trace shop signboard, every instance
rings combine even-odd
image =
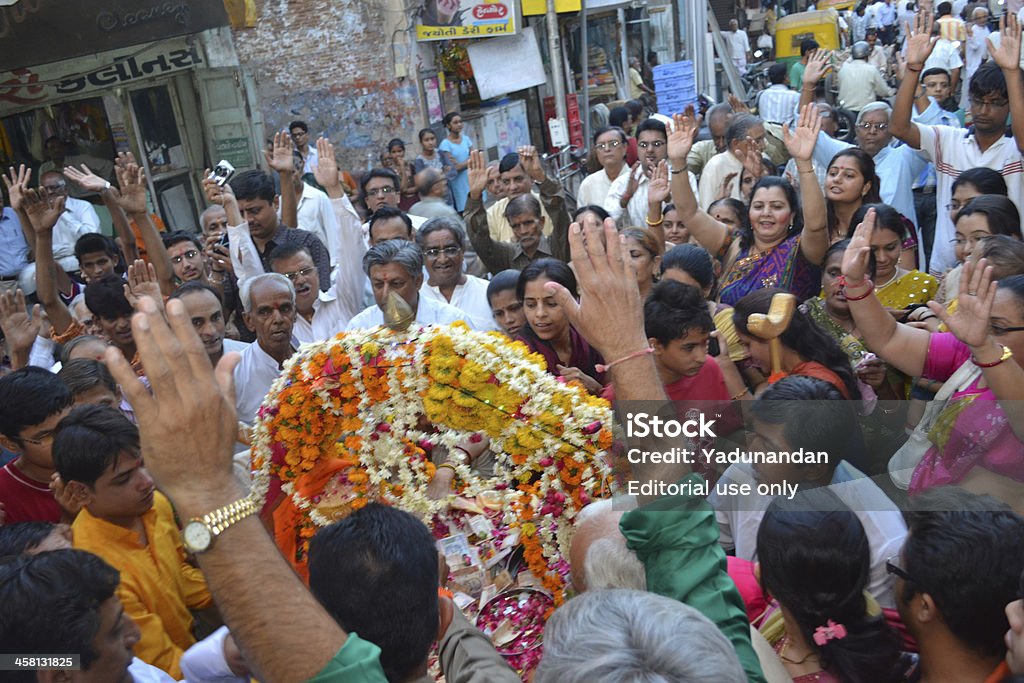
[[[427,0],[417,18],[416,25],[416,37],[419,42],[515,35],[518,28],[515,0]]]
[[[522,5],[522,14],[525,16],[537,16],[546,14],[547,8],[547,0],[523,0]],[[582,7],[581,0],[555,0],[555,10],[557,13],[570,12],[579,12]],[[593,4],[588,1],[588,8]]]
[[[110,0],[34,0],[0,8],[0,70],[10,70],[90,55],[100,52],[185,35],[229,24],[224,3],[218,0],[133,0],[129,2]]]
[[[152,78],[202,66],[204,62],[196,46],[189,44],[183,37],[148,46],[142,49],[124,49],[76,59],[0,72],[0,111],[63,101],[93,92],[132,84]]]
[[[214,142],[215,156],[218,161],[225,160],[232,164],[236,168],[248,168],[253,166],[250,150],[249,139],[244,137],[237,138],[217,139]]]

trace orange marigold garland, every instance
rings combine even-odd
[[[442,527],[451,521],[450,503],[496,491],[504,494],[503,532],[518,534],[527,565],[561,604],[569,569],[563,555],[577,510],[595,498],[610,495],[612,479],[607,452],[612,442],[612,414],[608,403],[546,373],[543,361],[524,345],[494,333],[477,333],[458,323],[452,326],[416,328],[398,332],[382,328],[338,334],[334,339],[304,346],[286,365],[261,408],[253,439],[254,494],[272,499],[276,482],[285,498],[274,514],[277,543],[303,575],[308,541],[316,529],[374,500],[398,506]],[[435,470],[424,449],[438,445],[446,447],[456,474],[456,489],[447,499],[431,500],[425,493]],[[496,457],[495,476],[487,479],[475,473],[454,446],[475,433],[487,434]],[[435,428],[423,432],[424,418]]]

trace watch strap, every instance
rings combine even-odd
[[[258,508],[252,497],[247,496],[215,510],[199,518],[194,518],[193,521],[199,521],[210,529],[211,534],[215,537],[234,524],[258,512]]]

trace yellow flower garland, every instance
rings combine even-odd
[[[479,333],[458,322],[451,326],[414,328],[399,333],[385,328],[338,334],[334,339],[304,346],[287,363],[260,410],[253,443],[254,495],[265,499],[275,477],[301,517],[294,530],[277,530],[279,542],[283,533],[295,533],[293,563],[304,564],[308,541],[316,529],[372,500],[393,504],[425,519],[443,519],[455,495],[471,498],[488,491],[505,490],[504,525],[518,533],[528,566],[561,603],[568,572],[559,544],[571,535],[572,521],[579,509],[595,498],[611,495],[612,472],[606,457],[612,442],[612,412],[607,401],[588,395],[581,387],[562,383],[545,371],[542,357],[497,333]],[[457,476],[457,491],[446,499],[433,501],[425,494],[435,469],[423,452],[426,446],[446,446]],[[496,459],[495,476],[487,480],[474,473],[453,447],[477,432],[488,435]],[[437,431],[422,432],[423,416]]]

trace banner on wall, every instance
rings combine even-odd
[[[514,35],[518,30],[516,14],[515,0],[427,0],[417,18],[416,29],[417,40],[423,42],[467,38],[477,38]]]

